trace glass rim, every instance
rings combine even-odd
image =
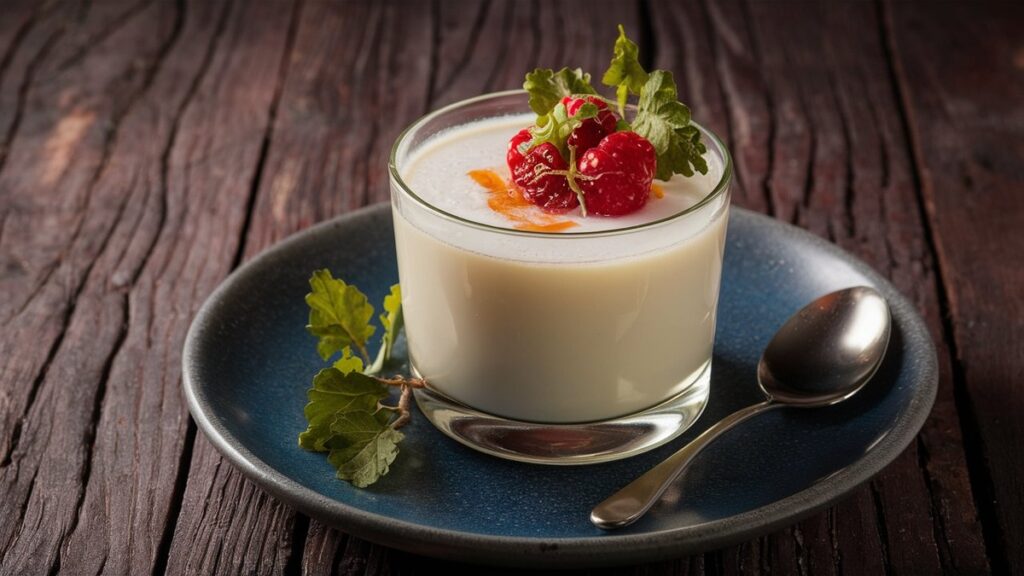
[[[525,96],[527,91],[520,89],[486,93],[452,103],[422,116],[406,127],[397,137],[389,155],[388,167],[391,180],[406,195],[431,212],[447,220],[489,232],[527,237],[572,238],[611,236],[659,227],[680,219],[699,210],[717,198],[727,189],[732,178],[733,168],[732,157],[727,148],[717,135],[692,119],[690,123],[710,139],[724,160],[722,175],[714,188],[699,201],[685,209],[660,219],[621,228],[576,232],[556,232],[513,229],[479,222],[447,211],[429,202],[415,193],[400,175],[397,165],[398,150],[406,139],[416,130],[431,121],[444,114],[487,100],[519,94]]]

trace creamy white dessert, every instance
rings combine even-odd
[[[493,210],[489,203],[491,193],[467,174],[484,168],[508,178],[504,155],[511,135],[533,122],[533,115],[515,115],[477,121],[443,131],[411,150],[400,151],[399,171],[405,186],[425,203],[449,215],[418,206],[412,199],[395,196],[394,224],[405,321],[411,361],[416,371],[441,393],[479,410],[521,420],[564,423],[603,420],[634,413],[674,396],[709,374],[729,198],[723,193],[687,214],[677,215],[707,198],[722,177],[723,160],[708,151],[709,174],[657,182],[664,197],[652,197],[643,209],[622,217],[581,216],[578,211],[550,217],[534,206],[517,209],[518,220]],[[559,234],[521,232],[523,218],[574,223]]]

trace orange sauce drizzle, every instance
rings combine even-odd
[[[652,184],[651,188],[651,192],[655,198],[659,199],[664,198],[665,193],[662,187],[656,184]]]
[[[471,170],[468,174],[474,181],[489,192],[488,205],[493,211],[504,216],[513,223],[515,228],[519,230],[549,232],[558,232],[577,226],[575,222],[567,220],[562,220],[550,215],[542,213],[524,198],[518,187],[505,181],[494,170]]]

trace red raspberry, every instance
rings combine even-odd
[[[550,143],[544,143],[529,150],[525,155],[519,151],[520,146],[532,139],[529,129],[523,129],[510,140],[507,155],[507,163],[511,171],[513,182],[519,186],[527,200],[548,212],[559,213],[565,212],[578,206],[577,196],[571,189],[564,173],[568,168],[568,164],[556,147]],[[538,166],[553,170],[563,171],[563,174],[554,174],[537,177]]]
[[[617,118],[604,101],[596,97],[576,98],[567,95],[561,101],[570,117],[575,115],[581,106],[587,102],[595,104],[600,110],[596,118],[587,119],[571,132],[567,140],[567,145],[576,148],[577,157],[591,148],[598,145],[605,136],[615,132],[617,125]]]
[[[590,149],[578,158],[578,184],[583,191],[588,213],[606,216],[620,216],[639,210],[648,200],[656,166],[656,153],[650,142],[634,132],[623,131],[609,134],[595,147]]]

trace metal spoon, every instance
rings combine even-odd
[[[890,315],[886,300],[870,287],[853,287],[828,294],[815,300],[788,319],[771,340],[761,357],[757,370],[758,383],[767,400],[742,409],[719,421],[677,452],[596,506],[591,513],[591,521],[600,528],[613,529],[629,525],[646,513],[705,447],[732,427],[756,415],[779,406],[793,406],[806,408],[827,406],[846,400],[864,387],[874,374],[884,357],[890,334]]]

